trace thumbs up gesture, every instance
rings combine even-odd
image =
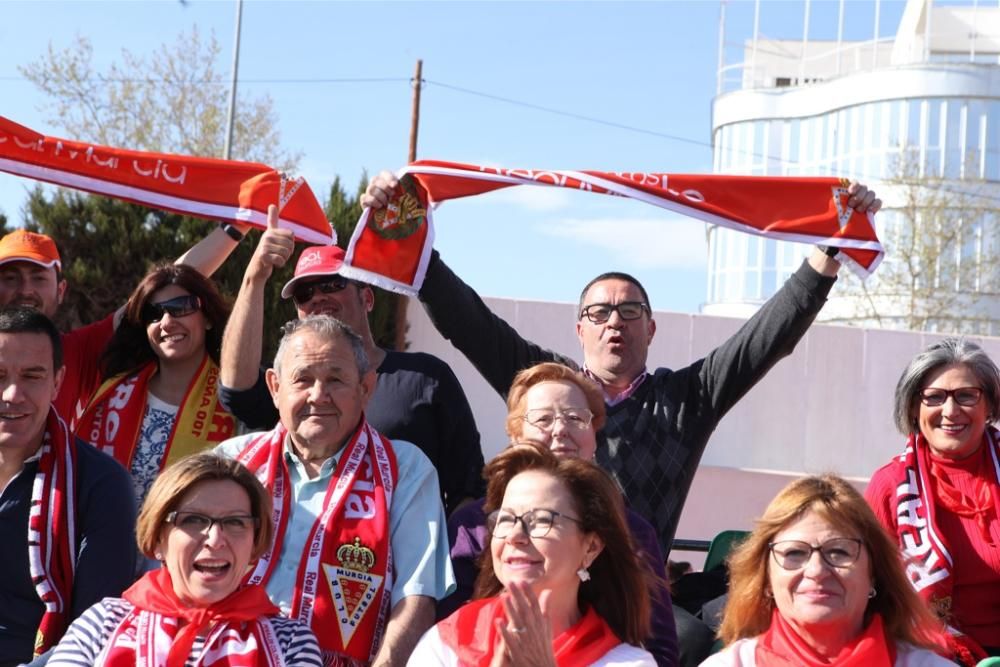
[[[292,230],[279,228],[278,224],[279,218],[277,206],[271,204],[268,209],[267,220],[267,228],[261,237],[250,262],[247,273],[249,277],[259,280],[267,280],[271,275],[274,269],[283,267],[291,256],[294,249],[294,238]]]

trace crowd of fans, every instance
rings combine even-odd
[[[375,301],[371,287],[341,275],[345,254],[335,247],[305,248],[281,297],[293,300],[298,318],[286,323],[272,366],[261,363],[266,281],[293,256],[294,240],[272,211],[231,310],[209,277],[241,239],[231,231],[215,231],[171,265],[157,266],[140,282],[123,308],[94,324],[61,335],[51,323],[66,287],[56,243],[42,235],[19,230],[0,239],[0,553],[7,568],[0,582],[0,667],[19,665],[539,665],[970,665],[1000,653],[1000,443],[991,423],[1000,417],[1000,371],[979,346],[952,338],[931,345],[904,370],[897,389],[895,422],[908,439],[903,455],[876,471],[865,496],[837,476],[801,478],[781,491],[728,561],[731,577],[717,638],[704,622],[671,603],[665,561],[698,462],[718,421],[801,339],[824,303],[840,266],[832,253],[818,249],[732,338],[685,369],[648,368],[648,347],[657,329],[644,287],[628,273],[602,273],[582,289],[576,326],[584,364],[530,342],[500,318],[433,253],[420,297],[433,322],[507,402],[510,446],[485,466],[476,425],[462,388],[447,364],[429,354],[382,349],[373,340],[367,317]],[[383,207],[396,180],[385,172],[373,181],[361,202]],[[881,204],[864,186],[851,185],[849,205],[874,212]]]

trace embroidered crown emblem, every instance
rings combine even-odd
[[[353,543],[345,543],[338,548],[336,555],[342,566],[350,570],[367,573],[375,565],[376,559],[375,554],[373,550],[361,544],[359,537],[355,537]]]

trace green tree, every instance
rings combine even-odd
[[[229,88],[215,71],[220,49],[213,35],[206,42],[195,28],[146,57],[123,50],[121,60],[100,74],[94,70],[90,41],[82,37],[65,50],[50,48],[45,56],[20,70],[48,96],[49,120],[69,138],[134,149],[217,157],[222,153]],[[24,226],[51,236],[59,246],[69,287],[59,323],[69,328],[94,321],[119,307],[153,264],[173,260],[212,230],[217,223],[159,211],[121,201],[67,191],[38,188],[28,196]],[[234,125],[233,159],[259,161],[284,170],[295,167],[300,156],[282,150],[271,98],[239,96]],[[214,277],[224,294],[234,296],[260,233],[253,230]],[[265,314],[268,340],[276,340],[279,325],[288,319],[291,309],[279,297],[280,288],[295,267],[288,267],[271,281]]]
[[[104,73],[94,70],[92,45],[86,37],[78,37],[74,44],[60,51],[49,45],[48,53],[37,61],[19,68],[21,73],[47,95],[49,102],[42,108],[50,113],[48,122],[64,131],[67,138],[132,149],[217,157],[223,154],[228,106],[229,83],[215,70],[221,50],[213,34],[206,41],[194,26],[189,34],[181,33],[174,43],[161,45],[157,51],[145,57],[122,49],[121,62],[111,64]],[[283,170],[293,170],[301,156],[282,150],[272,100],[267,94],[255,97],[239,94],[236,107],[232,153],[234,159],[261,162]]]

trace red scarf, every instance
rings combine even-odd
[[[460,666],[489,667],[499,637],[493,621],[506,618],[501,598],[494,597],[469,602],[436,626],[441,641],[456,653]],[[605,621],[590,606],[579,622],[553,639],[553,649],[558,667],[573,667],[591,664],[622,643]]]
[[[50,406],[46,423],[37,471],[33,482],[28,525],[29,568],[36,591],[45,608],[36,636],[34,655],[39,656],[56,644],[67,629],[75,567],[76,531],[76,444],[71,440],[66,424]]]
[[[880,615],[875,614],[865,630],[841,649],[837,655],[831,657],[821,656],[801,638],[790,624],[775,609],[769,629],[758,639],[755,650],[755,659],[757,667],[892,667],[896,657],[896,643],[886,636]]]
[[[398,476],[396,460],[390,444],[362,418],[361,424],[345,446],[328,488],[323,511],[314,523],[300,558],[290,558],[284,565],[299,564],[290,615],[311,627],[328,659],[344,655],[365,665],[372,660],[381,642],[390,607],[393,571],[389,523],[391,503]],[[273,494],[275,538],[271,550],[263,555],[247,581],[252,584],[265,585],[277,564],[291,510],[291,482],[285,459],[286,430],[280,423],[273,430],[253,438],[238,457]]]
[[[905,451],[900,457],[902,476],[896,483],[897,493],[896,526],[897,540],[907,558],[906,571],[915,588],[942,620],[950,622],[953,579],[950,574],[953,562],[945,542],[937,526],[935,489],[943,487],[931,480],[931,464],[928,444],[921,433],[910,435]],[[983,472],[989,485],[1000,486],[1000,447],[997,430],[990,427],[985,431],[983,447],[988,453],[988,471]]]
[[[92,397],[89,404],[74,429],[77,436],[113,457],[129,471],[138,441],[147,404],[149,382],[157,370],[157,363],[151,362],[138,372],[129,376],[121,375],[106,380]],[[235,431],[235,418],[220,405],[217,396],[219,368],[206,353],[199,367],[186,391],[169,436],[160,466],[162,470],[184,456],[202,451],[231,437]]]
[[[873,215],[856,213],[848,207],[847,180],[828,177],[801,178],[580,171],[516,170],[421,159],[400,170],[400,182],[385,209],[364,210],[347,248],[344,275],[413,296],[423,283],[433,241],[431,207],[445,200],[479,194],[516,185],[561,187],[635,199],[717,225],[768,238],[837,246],[863,277],[874,271],[885,252],[876,235]]]
[[[277,204],[281,215],[279,226],[293,230],[298,239],[309,243],[330,244],[336,239],[322,208],[303,178],[292,179],[264,164],[128,150],[45,136],[0,116],[0,170],[21,176],[187,215],[246,224],[265,229],[268,204]]]
[[[184,604],[175,594],[169,572],[164,567],[146,574],[122,595],[134,607],[117,627],[95,663],[107,667],[183,667],[190,656],[194,642],[201,631],[208,631],[204,647],[195,665],[207,667],[267,667],[285,664],[273,628],[266,617],[280,614],[278,608],[272,604],[263,588],[258,586],[244,587],[209,607],[191,607]]]
[[[948,511],[965,518],[974,519],[982,539],[986,544],[995,545],[990,529],[990,523],[998,516],[990,483],[986,482],[989,474],[988,461],[988,447],[980,447],[969,462],[975,470],[970,470],[974,487],[972,496],[967,496],[953,484],[945,462],[935,460],[935,456],[929,456],[931,475],[934,485],[933,493],[937,501]]]

